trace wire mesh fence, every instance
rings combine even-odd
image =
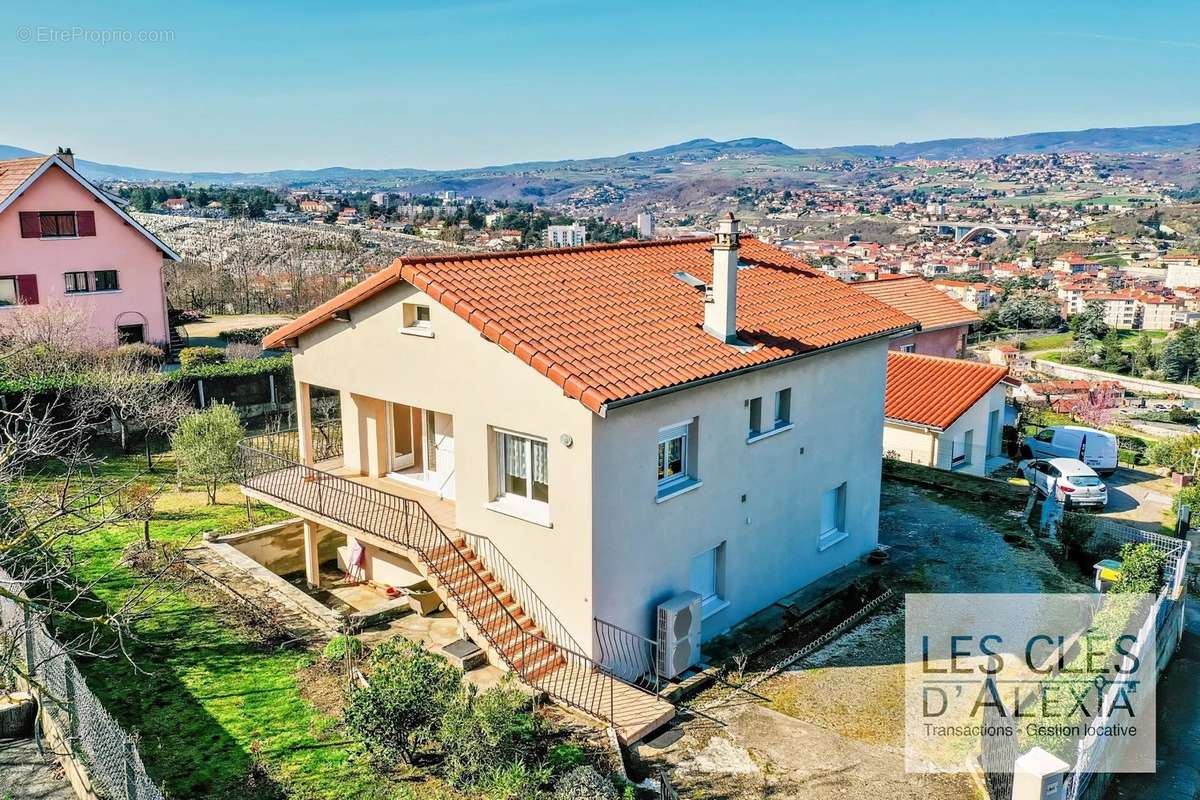
[[[41,705],[44,720],[55,728],[70,750],[71,757],[84,768],[98,794],[112,800],[163,800],[163,794],[145,772],[135,741],[107,711],[101,702],[88,688],[84,679],[61,644],[53,639],[35,612],[7,596],[0,596],[0,633],[10,644],[3,654],[3,671],[21,676]],[[0,588],[14,596],[21,596],[23,585],[0,568]]]

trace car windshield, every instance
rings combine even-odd
[[[1081,487],[1091,487],[1100,485],[1101,483],[1100,478],[1093,476],[1081,475],[1069,476],[1069,480],[1073,485]]]

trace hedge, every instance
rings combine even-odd
[[[183,348],[179,353],[178,359],[182,370],[188,371],[208,365],[215,365],[225,362],[226,358],[224,350],[220,348],[207,346]]]
[[[254,360],[239,360],[231,362],[205,365],[188,369],[181,369],[166,373],[149,373],[155,375],[161,375],[163,379],[176,382],[200,379],[235,378],[287,373],[291,371],[292,357],[288,354]],[[0,378],[0,394],[41,394],[67,391],[82,385],[85,375],[72,374],[17,380],[9,378]]]
[[[259,344],[268,334],[277,329],[278,326],[263,326],[222,331],[217,335],[221,340],[227,343],[242,343]]]
[[[195,379],[208,379],[232,377],[246,377],[278,373],[290,371],[293,357],[289,354],[252,360],[242,359],[224,363],[210,364],[192,368],[184,368],[167,374],[173,380]]]

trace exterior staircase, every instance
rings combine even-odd
[[[189,339],[184,329],[172,323],[169,327],[168,358],[172,361],[177,361],[180,351],[189,346]]]
[[[628,682],[582,652],[544,604],[530,610],[520,598],[537,598],[499,553],[491,552],[486,561],[459,531],[445,531],[416,500],[375,489],[339,475],[297,463],[291,459],[244,443],[241,449],[243,493],[389,551],[405,554],[431,585],[470,637],[487,652],[492,662],[513,672],[520,680],[563,705],[571,707],[615,728],[619,739],[633,743],[674,717],[674,707],[654,693]],[[503,569],[503,579],[494,572]]]

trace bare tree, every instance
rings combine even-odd
[[[96,353],[77,350],[73,331],[62,325],[7,328],[0,336],[0,377],[28,388],[0,406],[0,569],[13,579],[0,580],[0,594],[25,610],[26,624],[50,623],[69,652],[103,657],[128,656],[132,622],[151,609],[164,594],[156,590],[174,569],[171,557],[148,566],[146,576],[114,607],[96,603],[94,589],[112,577],[109,571],[80,580],[73,541],[105,527],[135,519],[145,502],[130,503],[129,492],[139,477],[114,482],[98,474],[99,461],[88,451],[93,425],[76,407],[79,389],[69,388],[78,382],[78,369],[97,360]],[[0,632],[0,671],[9,669],[37,682],[23,667],[14,645],[22,636],[10,626]]]
[[[130,430],[139,429],[145,432],[145,449],[148,469],[153,469],[151,453],[151,438],[153,434],[169,435],[183,417],[194,410],[189,397],[181,386],[164,375],[147,367],[135,357],[113,352],[98,359],[74,394],[75,404],[84,418],[95,419],[111,418],[118,427],[122,452],[127,452]]]

